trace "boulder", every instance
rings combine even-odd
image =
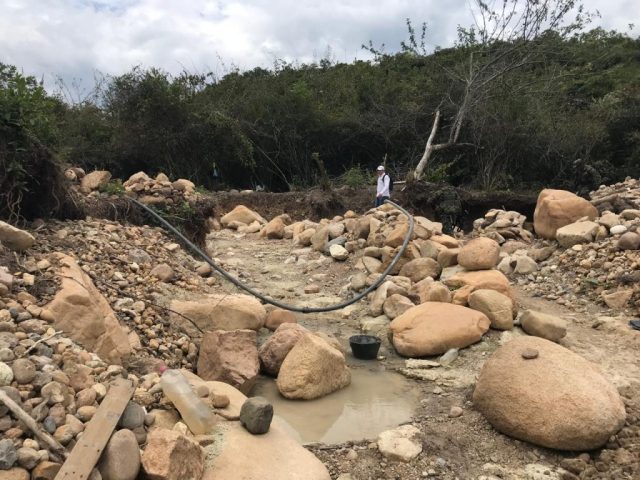
[[[624,424],[626,415],[624,405],[615,387],[609,383],[595,365],[567,349],[547,340],[535,337],[518,337],[500,347],[483,366],[473,394],[474,405],[497,430],[509,436],[541,446],[560,450],[581,451],[596,449],[604,445]],[[537,351],[537,356],[532,359],[523,358],[524,351]]]
[[[142,466],[147,478],[151,480],[199,480],[202,476],[204,469],[204,454],[198,443],[176,431],[163,429],[155,429],[147,435],[147,445],[142,455]]]
[[[534,228],[536,233],[540,236],[547,239],[552,239],[556,238],[556,233],[559,228],[571,224],[584,217],[594,220],[598,215],[598,210],[588,201],[568,191],[561,190],[543,189],[539,195],[534,213]]]
[[[608,293],[604,293],[601,295],[603,300],[608,307],[612,309],[619,310],[625,308],[634,293],[632,289],[627,289]],[[15,370],[15,362],[14,364],[14,372]]]
[[[427,277],[436,278],[441,272],[441,267],[438,262],[430,258],[419,258],[407,262],[400,270],[399,275],[410,278],[412,282],[419,282]]]
[[[64,331],[69,337],[97,355],[104,360],[110,363],[120,364],[130,356],[131,350],[126,332],[121,326],[115,314],[107,301],[97,289],[90,278],[80,267],[73,258],[62,254],[56,254],[59,265],[57,272],[61,281],[61,285],[53,300],[45,307],[52,315],[55,320],[56,329]]]
[[[473,272],[460,271],[442,281],[447,287],[460,289],[454,293],[454,298],[459,292],[462,293],[458,298],[462,305],[466,305],[468,301],[468,297],[473,291],[481,289],[488,289],[497,291],[511,298],[514,303],[514,311],[516,308],[515,295],[510,286],[509,281],[505,275],[497,270],[488,270],[484,271],[471,271]]]
[[[566,336],[567,322],[563,319],[557,316],[531,310],[526,310],[520,320],[522,328],[527,334],[543,338],[555,342]]]
[[[227,331],[219,330],[205,333],[202,339],[197,365],[198,376],[205,380],[226,382],[246,394],[252,389],[259,372],[260,364],[256,345],[257,335],[255,330],[241,330]]]
[[[513,303],[510,298],[494,290],[484,289],[480,289],[470,293],[468,301],[470,308],[482,312],[488,317],[491,322],[491,327],[500,330],[511,330],[513,327]]]
[[[436,260],[441,252],[448,249],[443,245],[439,243],[430,240],[425,240],[420,246],[419,250],[422,257],[429,258]]]
[[[618,240],[617,247],[622,250],[640,250],[640,234],[633,232],[627,232],[622,235]]]
[[[173,300],[170,304],[170,309],[183,315],[194,321],[202,331],[251,329],[258,330],[263,327],[266,316],[266,311],[264,307],[255,297],[246,295],[226,295],[219,294],[203,297],[196,301],[189,301]],[[173,313],[169,316],[173,322],[183,327],[190,336],[199,336],[200,332],[189,322],[179,315]]]
[[[398,247],[403,244],[405,238],[408,233],[409,229],[408,223],[403,222],[396,226],[387,236],[384,243],[388,246],[394,248]]]
[[[187,193],[191,193],[195,192],[195,184],[189,180],[185,179],[178,179],[172,183],[171,187],[177,191]]]
[[[370,217],[365,216],[358,219],[354,231],[354,237],[357,241],[357,239],[367,239],[369,235],[370,231]]]
[[[279,326],[285,323],[297,323],[296,315],[292,312],[284,309],[276,308],[269,313],[266,318],[264,326],[268,329],[272,331],[277,330]]]
[[[273,219],[265,225],[262,231],[263,235],[270,239],[283,239],[285,234],[285,224],[282,218],[279,216]]]
[[[136,480],[140,469],[140,456],[138,444],[135,434],[131,430],[123,429],[113,433],[103,452],[97,467],[101,475],[103,480]]]
[[[175,278],[175,273],[173,269],[167,264],[162,263],[156,266],[150,271],[150,275],[154,276],[159,280],[166,283],[171,281]]]
[[[458,247],[453,249],[445,249],[440,252],[437,257],[437,261],[439,265],[443,268],[453,266],[458,264],[457,258],[460,250]]]
[[[263,343],[259,350],[259,356],[263,371],[272,376],[278,376],[282,363],[288,354],[295,345],[307,332],[305,328],[297,324],[288,323],[284,323]]]
[[[30,233],[15,227],[0,220],[0,243],[11,250],[18,251],[20,252],[29,249],[35,242],[35,238]]]
[[[514,272],[518,274],[526,275],[534,272],[538,270],[538,266],[535,260],[527,255],[521,255],[516,257],[515,261],[515,265]]]
[[[588,243],[593,241],[600,226],[596,223],[591,221],[580,221],[566,225],[557,229],[556,234],[556,239],[561,246],[568,248],[574,245],[582,243]]]
[[[257,221],[261,224],[265,224],[266,220],[262,216],[243,205],[238,205],[230,212],[223,216],[220,220],[221,224],[225,227],[228,227],[231,222],[237,222],[249,225],[255,221]]]
[[[432,302],[427,302],[410,309],[392,321],[390,327],[393,344],[399,354],[409,357],[415,357],[439,355],[452,348],[462,348],[479,341],[489,328],[491,322],[483,313],[464,307],[446,303]]]
[[[108,171],[94,171],[90,173],[85,175],[80,181],[80,190],[86,193],[96,190],[105,185],[111,180],[111,173]]]
[[[330,476],[325,466],[310,452],[292,438],[274,421],[269,431],[263,435],[252,435],[237,422],[223,424],[219,424],[215,432],[216,442],[207,448],[207,454],[211,449],[211,462],[208,462],[202,480],[330,480]]]
[[[334,239],[339,237],[342,236],[345,231],[345,225],[342,223],[332,223],[327,226],[327,228],[328,234],[330,239]]]
[[[470,241],[461,248],[458,254],[457,263],[468,271],[479,270],[485,270],[494,268],[497,264],[499,260],[500,248],[499,244],[494,240],[484,237],[479,237]]]
[[[281,394],[287,398],[294,399],[311,399],[318,398],[350,385],[351,375],[343,354],[320,337],[310,334],[305,334],[295,345],[286,357],[281,366],[277,381],[277,387]]]
[[[312,249],[316,251],[323,252],[329,239],[329,234],[328,229],[325,225],[321,227],[317,228],[315,232],[311,238],[311,243]]]
[[[240,421],[247,431],[255,435],[259,435],[267,433],[269,430],[273,416],[273,406],[263,397],[258,396],[249,398],[245,401],[241,408],[240,417]]]
[[[438,243],[447,248],[457,248],[460,246],[459,241],[455,238],[449,235],[443,234],[434,235],[430,238],[433,242]]]
[[[391,294],[385,301],[383,305],[383,311],[390,319],[394,319],[406,311],[414,306],[413,302],[406,297],[402,295],[396,294]]]
[[[377,440],[378,449],[383,456],[389,460],[396,461],[409,462],[418,456],[422,451],[422,444],[420,430],[416,427],[412,425],[404,425],[394,429],[380,433]]]
[[[317,231],[313,228],[308,228],[310,229],[306,229],[297,235],[293,236],[294,245],[304,247],[310,246],[314,235]]]
[[[329,250],[330,252],[331,257],[335,259],[335,260],[342,261],[346,260],[349,256],[349,253],[343,246],[335,244],[331,245]]]

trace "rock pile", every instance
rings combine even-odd
[[[606,186],[604,185],[600,186],[598,190],[590,193],[591,202],[601,213],[607,210],[617,213],[621,213],[626,210],[636,211],[640,211],[640,179],[634,179],[628,176],[624,182],[620,182],[615,184]]]

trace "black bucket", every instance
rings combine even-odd
[[[352,352],[356,358],[369,360],[376,359],[381,344],[381,340],[378,337],[369,335],[357,335],[349,337],[349,340]]]

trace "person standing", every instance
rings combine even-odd
[[[377,167],[378,180],[377,178],[377,186],[376,207],[377,207],[383,204],[385,200],[390,198],[390,184],[391,180],[389,175],[386,174],[384,166],[381,165]]]

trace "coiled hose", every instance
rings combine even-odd
[[[155,211],[146,205],[131,197],[125,197],[147,212],[161,224],[179,238],[191,251],[196,253],[216,271],[225,278],[241,289],[264,302],[286,310],[302,313],[315,313],[335,311],[344,308],[357,302],[379,287],[392,270],[405,251],[412,236],[414,228],[414,221],[413,216],[402,207],[389,199],[384,201],[400,211],[408,217],[409,227],[400,249],[391,262],[376,281],[369,287],[360,293],[348,300],[341,303],[323,307],[302,307],[286,304],[272,298],[266,296],[246,285],[213,262],[211,258],[197,246],[187,238],[171,224]]]

